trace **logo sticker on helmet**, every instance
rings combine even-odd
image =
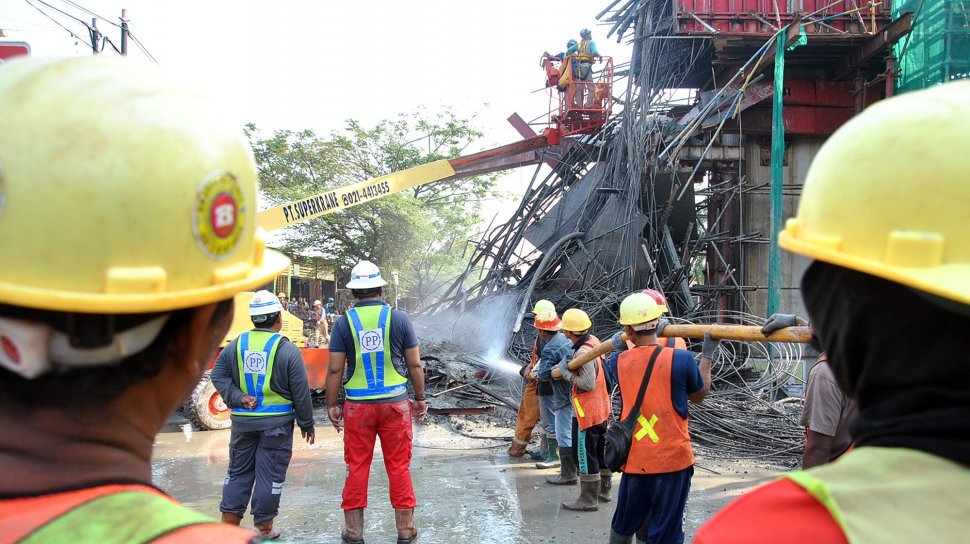
[[[208,255],[218,258],[224,257],[231,253],[238,244],[244,226],[245,204],[239,184],[233,175],[225,171],[211,173],[202,183],[198,194],[195,217],[195,234],[200,246]]]

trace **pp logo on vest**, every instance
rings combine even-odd
[[[384,351],[384,333],[382,329],[369,329],[361,332],[359,336],[359,340],[361,347],[363,353],[381,352]]]
[[[249,350],[243,352],[243,361],[244,367],[247,373],[265,375],[267,368],[267,362],[266,353],[259,351],[247,351]]]

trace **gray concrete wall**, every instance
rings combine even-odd
[[[743,285],[759,288],[745,293],[749,306],[746,311],[759,315],[766,315],[769,254],[769,238],[771,230],[770,185],[771,177],[770,154],[770,138],[750,138],[746,144],[746,173],[745,188],[747,192],[743,195],[741,225],[742,233],[759,233],[758,240],[742,243],[742,271]],[[786,165],[784,169],[784,189],[783,210],[784,220],[795,215],[801,190],[809,165],[825,139],[813,137],[791,136],[786,151]],[[808,259],[782,250],[782,288],[778,311],[806,315],[798,287],[803,272],[809,263]]]

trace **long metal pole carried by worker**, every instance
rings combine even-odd
[[[811,339],[812,333],[810,327],[787,327],[776,331],[768,335],[762,334],[760,326],[729,325],[713,324],[670,324],[663,328],[663,337],[675,337],[697,339],[702,339],[706,333],[710,333],[713,339],[720,340],[751,341],[793,343],[807,343]],[[570,361],[567,366],[571,370],[576,370],[588,362],[613,351],[612,344],[607,340],[595,348],[584,353]],[[551,375],[555,378],[562,377],[558,368],[554,368]],[[626,334],[622,332],[622,339],[627,340]]]

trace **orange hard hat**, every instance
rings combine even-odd
[[[534,320],[534,325],[536,329],[555,332],[560,331],[562,323],[557,314],[553,311],[544,311],[537,314]]]

